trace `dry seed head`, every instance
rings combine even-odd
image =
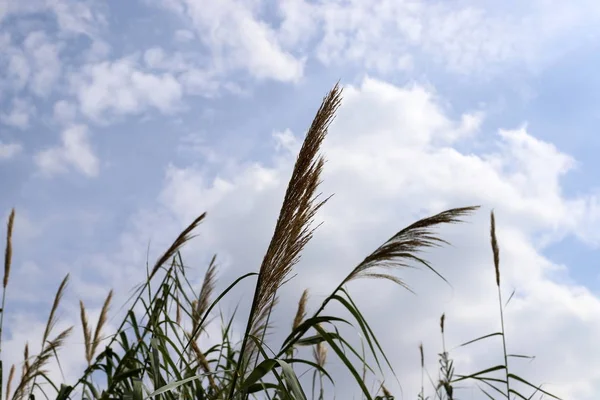
[[[199,318],[197,310],[198,308],[198,300],[194,299],[196,300],[193,300],[191,305],[192,310],[191,314],[192,322],[194,325],[198,323]]]
[[[386,397],[387,398],[391,398],[393,397],[391,393],[392,392],[389,392],[385,386],[385,385],[382,384],[382,390],[384,394]]]
[[[7,225],[7,234],[5,252],[5,266],[3,282],[3,287],[6,288],[8,283],[9,278],[12,259],[12,235],[15,212],[14,207],[10,213]]]
[[[445,313],[441,315],[440,322],[441,332],[443,335],[444,331],[445,317]]]
[[[12,381],[14,377],[15,371],[15,364],[12,364],[11,368],[10,369],[7,383],[6,392],[6,399],[9,399],[9,393],[10,395]]]
[[[303,322],[306,316],[306,305],[308,298],[308,289],[305,289],[303,292],[299,301],[296,315],[294,319],[292,328],[295,329]]]
[[[192,339],[191,333],[185,332],[187,337],[191,342],[191,347],[196,357],[198,364],[207,375],[209,383],[214,390],[218,390],[218,387],[211,372],[210,366],[204,354],[200,349],[195,340]]]
[[[269,335],[269,331],[272,325],[269,321],[270,312],[279,301],[276,295],[270,302],[269,306],[264,308],[262,312],[256,317],[253,328],[250,332],[250,335],[256,337],[259,341],[264,342],[265,337]],[[247,353],[244,354],[245,360],[243,366],[247,367],[256,360],[257,355],[256,349],[257,349],[255,340],[249,340],[247,347]]]
[[[26,342],[24,349],[24,361],[22,371],[22,375],[25,375],[29,369],[29,351],[28,342]]]
[[[390,280],[410,290],[402,280],[390,274],[373,272],[374,268],[390,269],[408,267],[413,263],[421,264],[432,271],[445,280],[426,260],[417,255],[426,248],[437,247],[449,243],[434,234],[433,229],[442,224],[451,224],[463,222],[461,217],[468,215],[480,207],[472,206],[447,210],[430,217],[419,220],[397,233],[362,261],[346,278],[343,284],[355,279],[364,277]]]
[[[33,383],[35,388],[35,379],[41,375],[47,373],[43,368],[54,354],[55,355],[59,348],[63,346],[66,339],[71,332],[73,327],[69,327],[69,328],[60,333],[55,339],[48,341],[46,346],[44,346],[42,350],[34,359],[31,366],[27,365],[27,370],[21,378],[20,382],[15,391],[13,398],[18,399],[22,398],[26,389]],[[29,353],[27,349],[25,353]]]
[[[69,274],[67,274],[61,283],[57,291],[49,317],[46,326],[43,337],[42,343],[45,343],[49,336],[52,329],[56,323],[55,314],[64,293],[64,291],[68,282]]]
[[[497,286],[500,286],[500,280],[499,257],[499,249],[496,236],[495,227],[495,218],[493,210],[490,216],[491,222],[491,226],[490,230],[491,236],[491,245],[493,253],[495,272],[496,276],[496,280]]]
[[[180,234],[165,253],[158,259],[151,272],[149,278],[150,281],[156,273],[165,262],[172,258],[180,247],[192,238],[191,233],[200,223],[205,217],[207,213],[203,213],[190,224],[187,228],[183,230]]]
[[[326,346],[323,342],[320,342],[314,346],[313,351],[313,355],[316,362],[319,366],[324,367],[325,363],[326,363],[327,355],[328,350]]]
[[[96,327],[93,340],[92,345],[90,352],[90,361],[94,356],[100,341],[101,336],[101,332],[104,325],[106,323],[108,310],[110,306],[111,299],[112,299],[113,292],[111,289],[103,305]]]
[[[210,263],[204,278],[202,286],[198,297],[197,308],[197,314],[200,319],[208,310],[210,306],[212,295],[216,286],[216,275],[217,269],[216,260],[216,256],[213,256]]]
[[[85,349],[85,358],[89,366],[91,362],[91,331],[89,325],[85,308],[83,301],[80,300],[80,317],[81,319],[83,332]]]
[[[421,364],[421,368],[424,368],[424,353],[423,344],[421,343],[419,344],[420,358]]]
[[[325,161],[318,153],[329,126],[341,101],[341,89],[337,83],[334,88],[326,95],[307,133],[300,150],[284,198],[280,212],[271,241],[261,264],[248,324],[247,331],[251,333],[258,332],[261,325],[266,328],[265,322],[275,302],[276,293],[300,258],[300,254],[302,250],[312,237],[314,230],[311,225],[314,216],[318,210],[326,201],[318,201],[318,196],[314,194],[320,182],[320,175]],[[245,340],[241,350],[243,356],[252,358],[252,354],[245,354]]]

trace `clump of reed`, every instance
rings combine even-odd
[[[77,382],[56,384],[49,379],[44,368],[52,356],[56,357],[73,327],[67,329],[50,338],[57,321],[56,313],[68,281],[68,275],[63,279],[56,294],[44,333],[40,353],[32,357],[26,344],[20,380],[16,381],[16,366],[12,364],[6,387],[6,398],[21,399],[42,392],[46,397],[61,400],[74,398],[78,394],[87,399],[205,399],[212,400],[260,398],[279,399],[308,399],[307,391],[296,371],[312,372],[312,398],[332,398],[326,391],[326,382],[334,383],[328,368],[328,360],[335,356],[349,373],[363,397],[370,400],[393,400],[394,396],[385,385],[384,367],[396,375],[376,336],[346,287],[349,282],[365,278],[391,281],[410,291],[408,284],[398,275],[404,267],[421,266],[446,280],[421,254],[422,250],[448,244],[434,232],[439,226],[458,223],[476,210],[476,206],[450,209],[420,220],[397,232],[352,268],[312,314],[307,313],[308,289],[302,295],[288,335],[279,346],[269,341],[270,318],[277,303],[277,294],[300,260],[301,253],[313,236],[313,217],[329,198],[321,199],[317,192],[324,163],[320,148],[341,101],[341,88],[337,84],[324,98],[307,133],[293,170],[271,240],[258,271],[244,274],[232,282],[217,296],[215,290],[218,267],[214,256],[208,266],[200,290],[195,289],[187,277],[180,251],[207,215],[203,213],[190,224],[147,272],[147,278],[134,290],[124,317],[113,335],[103,335],[113,294],[109,291],[94,330],[90,325],[84,303],[80,301],[80,317],[84,340],[83,357],[87,365]],[[235,314],[226,319],[221,315],[221,341],[207,348],[201,348],[198,343],[221,300],[243,281],[256,278],[252,302],[241,343],[232,342],[232,325]],[[453,384],[468,379],[489,384],[484,373],[505,370],[506,389],[500,392],[505,398],[518,393],[508,385],[511,379],[523,380],[509,373],[502,319],[502,332],[486,336],[503,336],[505,364],[478,373],[455,377],[452,362],[443,344],[441,377],[436,387],[436,397],[453,399]],[[11,239],[15,214],[13,209],[8,223],[2,305],[0,317],[0,350],[5,298],[11,264],[12,248]],[[357,330],[362,338],[362,353],[341,333],[340,326],[349,326]],[[492,244],[499,288],[499,255],[492,214]],[[334,316],[327,312],[334,303],[346,310],[349,317]],[[375,393],[369,389],[367,375],[382,382]],[[101,376],[106,383],[102,387],[94,382]],[[425,369],[423,348],[421,347],[421,369]],[[423,388],[418,398],[425,400]],[[443,336],[444,320],[442,316],[441,327]]]
[[[440,326],[442,338],[442,353],[438,354],[440,367],[439,378],[436,384],[429,378],[435,390],[436,398],[450,400],[454,399],[455,384],[467,380],[475,381],[479,390],[488,398],[495,399],[494,395],[507,399],[513,398],[530,399],[537,393],[558,399],[558,397],[531,383],[527,380],[510,372],[508,358],[527,359],[533,359],[532,356],[517,354],[509,354],[507,348],[504,315],[504,310],[514,295],[514,290],[507,302],[503,304],[501,286],[500,251],[496,231],[496,224],[493,210],[490,214],[490,240],[493,258],[494,274],[496,285],[499,308],[500,326],[499,331],[476,338],[458,346],[463,347],[484,340],[501,337],[503,363],[466,375],[455,375],[453,362],[447,350],[444,337],[445,319],[445,313],[440,317]],[[422,377],[426,373],[424,362],[424,354],[423,345],[419,346],[421,362]],[[520,384],[525,389],[529,389],[533,392],[527,396],[514,388],[513,384]],[[428,399],[424,396],[424,379],[422,378],[421,390],[417,399],[422,400]],[[502,376],[493,375],[500,372]]]

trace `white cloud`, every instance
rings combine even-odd
[[[187,60],[185,56],[181,53],[167,54],[161,47],[154,47],[145,51],[143,57],[145,63],[148,68],[155,69],[165,70],[173,72],[178,72],[187,71],[193,67],[193,63]]]
[[[35,156],[36,163],[44,175],[50,176],[55,174],[67,172],[70,166],[86,176],[93,177],[97,175],[99,171],[99,162],[89,143],[89,133],[86,125],[73,125],[63,131],[61,135],[61,146],[50,148],[42,151]]]
[[[172,10],[191,22],[192,26],[196,29],[198,38],[209,48],[212,62],[216,69],[222,73],[238,70],[244,70],[256,78],[295,82],[303,76],[304,61],[282,48],[275,31],[266,23],[255,18],[255,4],[228,0],[208,5],[204,2],[196,0],[168,0],[162,2],[164,6]]]
[[[5,0],[0,2],[0,24],[7,17],[13,15],[19,16],[24,15],[38,14],[44,12],[49,12],[53,14],[59,27],[62,32],[70,34],[82,34],[90,36],[94,36],[98,34],[99,29],[106,25],[106,20],[104,15],[99,8],[102,7],[98,4],[90,1],[68,0],[29,0],[20,2],[18,1]]]
[[[174,36],[176,41],[181,42],[187,42],[192,41],[195,37],[194,33],[192,31],[183,29],[180,29],[175,32]]]
[[[0,113],[0,120],[3,124],[24,130],[28,128],[30,122],[30,118],[35,112],[35,107],[31,104],[24,100],[14,97],[12,103],[12,110],[8,113]]]
[[[11,159],[19,153],[21,152],[22,148],[21,144],[15,143],[2,143],[0,140],[0,161],[5,160]]]
[[[339,67],[351,65],[382,73],[411,70],[432,61],[451,72],[489,77],[501,70],[515,66],[536,71],[588,38],[585,27],[591,29],[600,21],[600,6],[588,0],[553,6],[542,0],[528,3],[525,8],[519,2],[500,7],[494,4],[468,1],[457,4],[438,1],[384,0],[374,5],[367,0],[318,2],[303,0],[282,0],[274,10],[279,20],[266,17],[264,1],[245,2],[230,0],[206,7],[200,0],[162,0],[163,6],[181,16],[196,32],[199,41],[209,49],[212,66],[221,73],[244,69],[255,77],[296,82],[303,76],[304,65],[309,56],[326,65]]]
[[[29,83],[32,92],[39,96],[44,97],[48,95],[54,88],[54,86],[60,77],[62,68],[62,64],[59,57],[60,47],[57,43],[52,43],[44,32],[40,31],[36,31],[28,34],[23,44],[24,49],[30,60],[30,63],[33,67]]]
[[[98,62],[103,61],[108,57],[111,51],[111,46],[106,42],[102,40],[98,39],[94,40],[86,52],[84,58],[86,63],[94,63]]]
[[[107,23],[105,16],[99,9],[99,4],[90,1],[56,0],[46,1],[47,7],[54,12],[58,23],[61,29],[66,32],[86,35],[92,37],[96,37],[100,29],[104,27]]]
[[[12,84],[17,90],[21,90],[27,83],[30,77],[31,73],[31,69],[27,60],[26,56],[20,51],[13,51],[9,58],[7,69],[7,74],[10,79]]]
[[[502,5],[470,1],[462,2],[401,1],[387,0],[374,3],[364,0],[351,1],[311,2],[304,0],[286,0],[279,3],[279,13],[282,19],[278,33],[288,48],[299,46],[310,49],[309,44],[316,45],[316,56],[324,64],[337,66],[351,63],[380,72],[388,72],[411,68],[415,58],[432,59],[445,68],[457,73],[485,73],[487,77],[501,67],[514,65],[537,68],[571,49],[583,40],[586,30],[596,26],[600,17],[600,9],[594,1],[580,1],[551,6],[545,1],[528,2],[527,6],[513,1]]]
[[[75,105],[71,102],[66,100],[60,100],[55,103],[53,109],[53,116],[56,121],[63,124],[67,124],[71,122],[75,119],[77,110]]]
[[[149,108],[154,108],[164,113],[172,113],[178,109],[183,93],[181,85],[170,73],[156,74],[148,73],[141,70],[131,58],[123,58],[112,62],[104,62],[85,66],[80,74],[74,76],[71,82],[72,89],[76,94],[82,114],[96,121],[100,122],[107,113],[112,113],[117,115],[138,114]]]

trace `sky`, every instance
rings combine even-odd
[[[67,378],[73,380],[85,365],[77,302],[83,299],[94,322],[110,287],[116,292],[108,332],[119,320],[118,311],[133,286],[144,279],[146,259],[155,260],[193,219],[206,210],[207,218],[183,253],[198,284],[213,254],[218,254],[220,289],[245,272],[257,271],[271,236],[298,149],[323,96],[340,80],[343,101],[322,148],[326,161],[321,192],[333,196],[316,217],[322,224],[295,269],[297,276],[281,290],[277,324],[285,333],[302,291],[308,286],[312,311],[358,262],[393,234],[419,218],[453,207],[482,205],[467,223],[439,230],[452,245],[426,254],[452,286],[426,271],[397,271],[416,292],[415,296],[390,283],[371,281],[349,283],[348,289],[371,323],[398,374],[401,386],[390,378],[385,384],[399,398],[416,398],[420,384],[418,345],[424,343],[428,369],[436,377],[440,314],[447,313],[446,342],[450,348],[499,329],[492,255],[489,242],[489,212],[496,214],[504,297],[516,292],[506,310],[507,344],[513,353],[534,355],[536,360],[511,363],[518,373],[564,399],[593,400],[600,391],[600,278],[596,262],[600,243],[599,120],[600,4],[595,1],[468,1],[394,0],[266,1],[134,0],[128,1],[0,0],[0,216],[6,221],[12,207],[16,208],[13,267],[7,297],[3,350],[4,365],[21,362],[24,342],[39,343],[54,293],[64,275],[70,272],[70,283],[60,310],[60,327],[77,326],[60,363]],[[492,341],[452,351],[458,373],[473,372],[498,362],[502,343]],[[251,292],[248,284],[221,305],[226,316]],[[337,398],[359,398],[359,388],[345,383],[336,387]],[[483,399],[477,389],[460,389],[461,399]],[[244,330],[244,314],[240,312],[234,328]],[[333,370],[339,361],[329,352]],[[342,383],[353,378],[340,373]]]

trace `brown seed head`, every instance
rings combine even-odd
[[[10,271],[12,259],[12,235],[15,212],[14,207],[10,213],[7,225],[7,234],[5,252],[5,265],[3,283],[3,287],[6,288],[9,280]]]
[[[303,322],[305,317],[306,317],[306,305],[308,297],[308,289],[305,289],[302,294],[298,304],[297,312],[294,319],[293,323],[292,328],[295,329]]]
[[[496,279],[497,286],[500,286],[500,280],[499,257],[499,249],[496,236],[495,227],[495,216],[492,210],[490,220],[491,218],[491,226],[490,230],[491,236],[491,245],[493,253],[495,271]]]

